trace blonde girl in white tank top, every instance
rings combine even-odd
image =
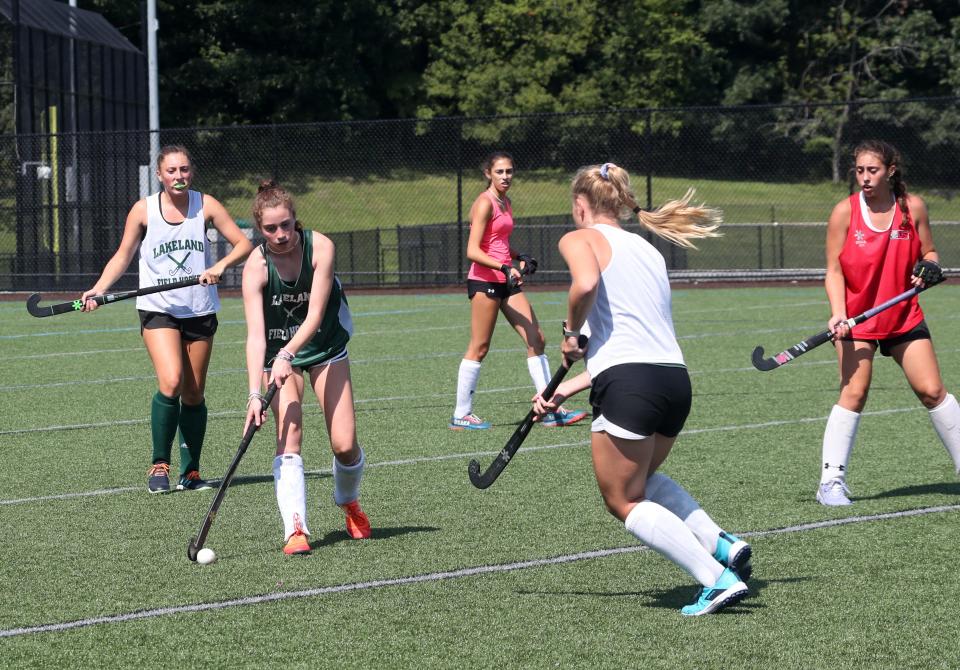
[[[655,212],[639,211],[626,170],[609,163],[581,168],[572,183],[572,214],[577,229],[563,236],[558,246],[572,274],[562,354],[571,361],[587,357],[587,371],[561,384],[550,403],[535,397],[534,410],[545,413],[572,394],[595,385],[591,398],[594,409],[591,446],[596,478],[607,508],[631,534],[687,571],[703,586],[694,601],[680,610],[683,615],[704,615],[740,601],[748,592],[751,546],[721,529],[677,482],[657,471],[668,455],[689,412],[692,391],[672,323],[669,279],[662,255],[638,235],[622,230],[620,222],[636,212],[642,226],[677,245],[692,247],[691,239],[716,236],[720,212],[690,205],[691,191],[681,200],[669,202]],[[580,330],[590,331],[587,350],[578,348]]]

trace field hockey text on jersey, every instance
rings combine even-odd
[[[269,340],[277,340],[286,342],[292,339],[301,326],[299,325],[294,325],[286,328],[269,328],[267,335]]]

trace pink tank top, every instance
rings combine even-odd
[[[480,245],[481,250],[503,264],[510,264],[511,260],[509,239],[514,226],[512,214],[512,206],[508,203],[504,210],[489,191],[484,191],[493,206],[493,213],[486,226]],[[468,273],[468,279],[496,283],[503,283],[507,281],[505,275],[501,272],[473,262]]]

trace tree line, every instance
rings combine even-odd
[[[491,0],[197,0],[190,3],[157,0],[161,125],[169,127],[449,116],[474,116],[654,107],[780,103],[843,103],[866,99],[894,99],[960,95],[960,4],[955,0]],[[79,0],[80,7],[101,13],[135,44],[142,45],[142,4],[121,0]],[[934,134],[960,134],[960,113],[926,120]],[[797,120],[790,133],[813,132],[824,142],[823,119]]]

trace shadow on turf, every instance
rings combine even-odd
[[[934,494],[953,496],[960,496],[960,482],[940,482],[927,484],[907,486],[893,489],[870,496],[855,496],[853,500],[868,500]]]
[[[436,527],[420,526],[399,526],[390,528],[378,527],[372,528],[372,537],[368,541],[382,540],[413,533],[437,532],[442,529]],[[355,542],[344,529],[326,533],[323,537],[310,543],[311,550],[315,550],[322,547],[331,546],[346,541]]]
[[[694,600],[697,594],[696,586],[685,585],[663,590],[625,591],[549,591],[517,590],[518,595],[555,596],[577,596],[611,598],[644,598],[643,606],[675,610],[680,609]],[[754,602],[758,595],[770,584],[785,584],[807,581],[811,578],[803,577],[801,578],[773,579],[769,580],[752,579],[747,583],[751,591],[744,601],[725,609],[721,612],[735,613],[753,610],[763,607],[762,603]]]

